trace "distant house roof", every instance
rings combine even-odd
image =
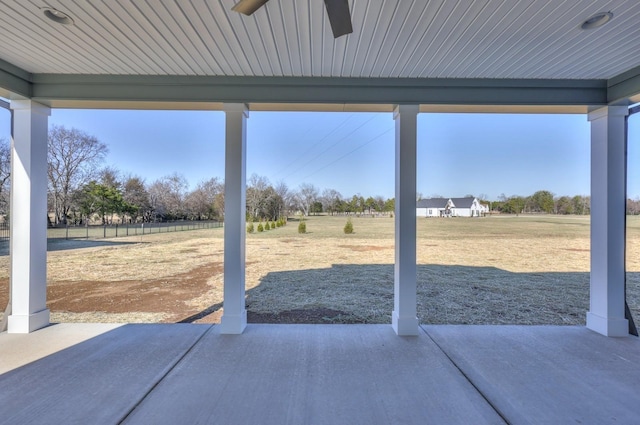
[[[449,200],[448,198],[430,198],[428,199],[424,199],[417,201],[417,205],[416,203],[417,208],[446,208],[447,204]]]
[[[451,198],[451,200],[456,208],[471,208],[473,201],[477,198],[471,197],[467,197],[463,198]]]

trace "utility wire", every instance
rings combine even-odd
[[[361,128],[377,117],[374,115],[369,119],[356,128],[351,132],[328,147],[323,151],[303,164],[295,170],[284,177],[283,179],[286,179],[291,176],[295,174],[309,164],[314,161],[334,147],[341,142],[345,140],[355,133]]]
[[[350,119],[354,117],[355,114],[351,114],[343,121],[331,131],[324,136],[315,143],[308,149],[304,152],[303,156],[310,152],[317,146],[328,138],[345,125]],[[281,173],[291,166],[299,162],[300,158],[295,159],[282,168],[277,172],[271,175],[274,177]],[[302,137],[303,138],[313,130],[316,126],[312,125],[307,132],[306,131]]]
[[[390,128],[371,139],[365,143],[357,147],[345,154],[333,161],[329,163],[303,178],[303,181],[310,177],[314,176],[314,175],[332,165],[348,156],[358,150],[364,147],[369,144],[385,135],[393,130],[393,128]]]

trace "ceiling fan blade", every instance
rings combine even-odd
[[[350,12],[348,0],[324,0],[328,16],[334,37],[336,38],[353,32]]]
[[[232,10],[249,16],[253,14],[257,10],[265,4],[269,0],[241,0],[233,6]]]

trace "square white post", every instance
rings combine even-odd
[[[11,101],[13,117],[12,161],[10,219],[10,269],[12,312],[8,319],[8,333],[29,333],[49,325],[50,314],[46,306],[47,238],[47,140],[49,108],[29,100]]]
[[[625,318],[625,296],[624,292],[625,272],[625,216],[626,212],[625,173],[626,166],[625,161],[625,117],[628,113],[627,106],[606,106],[589,113],[588,118],[591,123],[591,262],[590,285],[590,310],[587,314],[587,328],[607,336],[628,336],[628,322]]]
[[[226,117],[225,156],[225,205],[224,228],[224,309],[221,321],[221,334],[241,334],[247,325],[247,315],[245,305],[245,252],[246,198],[246,120],[249,114],[246,104],[225,104],[224,109]]]
[[[395,131],[395,258],[394,291],[394,310],[392,316],[392,327],[398,335],[418,335],[419,327],[417,316],[417,309],[416,282],[417,278],[416,255],[416,226],[417,130],[417,115],[419,111],[419,105],[397,105],[394,111]]]

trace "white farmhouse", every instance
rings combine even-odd
[[[488,207],[480,203],[478,199],[473,197],[467,197],[463,198],[433,198],[418,200],[416,206],[416,213],[417,217],[480,217],[488,213]]]
[[[452,204],[451,199],[445,198],[431,198],[429,199],[424,199],[417,201],[417,212],[417,217],[447,217],[451,215],[451,210]]]
[[[488,212],[488,207],[480,203],[478,199],[473,197],[467,197],[463,198],[451,198],[450,200],[453,205],[451,209],[451,215],[455,217],[480,217],[484,215]]]

